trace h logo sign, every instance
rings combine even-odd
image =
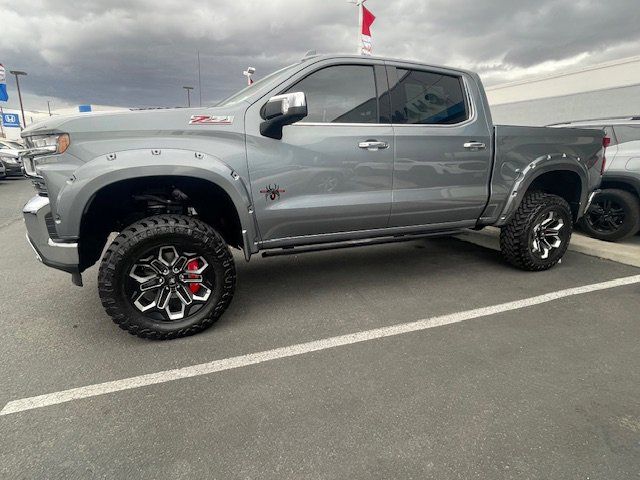
[[[7,113],[3,113],[2,116],[2,125],[5,127],[11,127],[20,128],[20,124],[19,117],[17,114]]]

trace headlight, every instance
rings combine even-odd
[[[51,149],[53,153],[60,154],[65,152],[68,148],[70,144],[70,138],[68,134],[64,133],[65,134],[59,134],[27,137],[27,142],[29,147],[37,149],[40,148],[47,149],[55,146],[55,150]]]
[[[20,163],[18,159],[14,157],[4,156],[0,156],[0,160],[5,163],[13,165],[17,165]]]

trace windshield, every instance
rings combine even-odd
[[[288,73],[300,64],[300,62],[288,66],[276,71],[265,77],[246,87],[216,105],[219,106],[229,106],[244,101],[258,91],[272,80],[279,76],[286,77]]]

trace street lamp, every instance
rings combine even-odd
[[[20,105],[22,116],[23,123],[23,127],[26,127],[26,122],[21,93],[19,81],[19,76],[23,75],[26,76],[27,74],[26,72],[22,71],[13,70],[9,72],[9,73],[14,75],[16,80],[17,89],[19,98]]]
[[[188,107],[190,107],[190,91],[194,89],[194,87],[188,86],[183,86],[182,88],[186,90],[187,94]]]

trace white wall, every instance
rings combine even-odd
[[[574,71],[486,88],[495,123],[529,125],[542,125],[573,120],[618,116],[640,115],[640,57],[634,57]]]

